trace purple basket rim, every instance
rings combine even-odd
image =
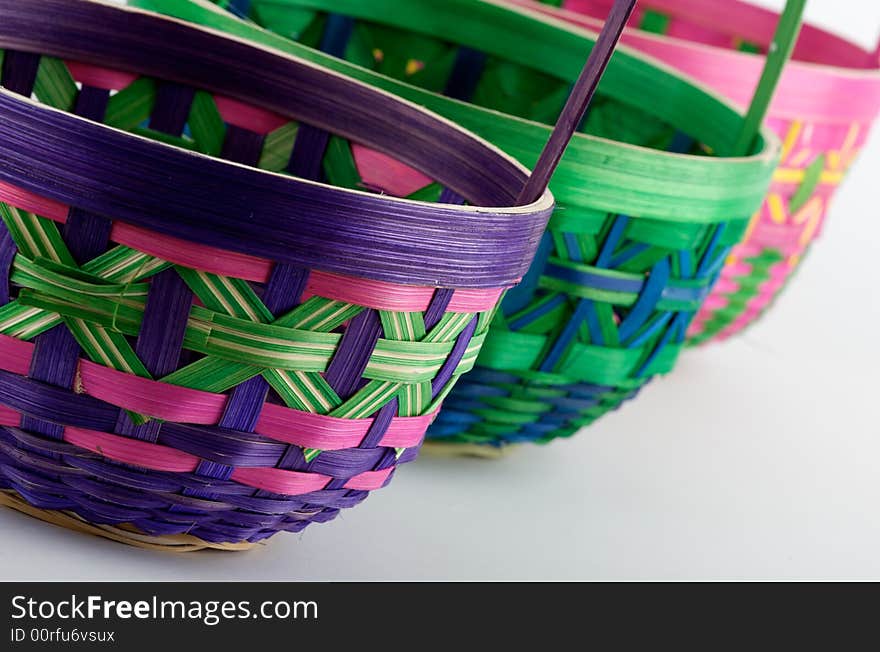
[[[227,162],[126,133],[2,92],[0,99],[6,132],[0,139],[5,165],[0,175],[6,181],[65,203],[82,206],[98,213],[205,244],[208,237],[216,246],[329,271],[400,283],[448,287],[503,287],[516,282],[525,272],[554,202],[549,192],[532,205],[520,207],[465,206],[429,203],[381,196],[288,177]],[[512,203],[527,174],[525,168],[487,142],[424,109],[362,83],[292,57],[153,14],[82,0],[33,0],[26,3],[0,0],[0,47],[74,59],[184,83],[252,102],[293,119],[321,118],[322,107],[296,112],[286,104],[303,83],[329,79],[337,95],[351,93],[358,106],[392,111],[391,121],[414,120],[413,125],[449,142],[451,147],[468,146],[467,154],[478,154],[470,164],[490,170],[474,178],[471,169],[449,171],[446,159],[439,166],[447,178],[452,177],[448,187],[468,198],[497,199],[496,204]],[[287,195],[288,229],[309,227],[309,222],[290,217],[305,200],[321,207],[325,218],[338,224],[350,221],[351,211],[380,213],[386,218],[381,228],[392,229],[395,242],[377,243],[380,237],[367,237],[360,247],[328,246],[299,255],[272,247],[253,247],[241,240],[241,232],[225,238],[211,219],[193,226],[204,233],[187,232],[166,220],[165,229],[135,216],[136,210],[118,211],[119,201],[102,201],[94,184],[90,193],[73,193],[58,183],[59,173],[45,160],[42,177],[34,172],[20,142],[10,148],[16,129],[34,129],[34,146],[39,145],[35,129],[52,124],[68,161],[76,154],[69,134],[107,140],[118,148],[131,147],[143,155],[142,163],[154,157],[175,163],[192,177],[196,167],[225,173],[226,179],[202,201],[213,200],[212,211],[228,208],[229,197],[271,186]],[[206,83],[194,82],[209,66],[213,55],[228,59],[229,51],[217,56],[216,48],[232,47],[243,59],[226,84],[218,72]],[[400,157],[396,135],[378,135],[375,143],[348,123],[344,135],[389,154],[430,174],[430,166]],[[377,247],[388,256],[405,255],[410,245],[419,253],[410,265],[367,256],[356,265],[342,261]],[[164,46],[182,41],[212,55],[176,67],[167,64],[181,59],[181,50]],[[157,190],[142,183],[142,193],[123,193],[130,208]],[[44,20],[45,12],[65,9],[64,26]],[[261,89],[278,86],[298,71],[300,75],[283,88],[287,93],[259,93]],[[83,181],[87,171],[80,161],[67,175]],[[160,53],[161,62],[144,62],[145,47],[150,54]],[[95,23],[113,37],[94,38]],[[426,136],[418,144],[433,142]],[[413,220],[423,218],[422,228]],[[76,46],[64,42],[78,39]]]

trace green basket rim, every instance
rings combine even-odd
[[[637,219],[657,219],[671,222],[708,224],[750,218],[765,197],[782,148],[778,137],[765,126],[756,140],[755,153],[746,157],[698,156],[672,153],[584,134],[576,134],[550,187],[561,205],[572,208],[628,214]],[[377,86],[443,115],[492,142],[528,166],[534,164],[550,132],[550,126],[439,95],[330,56],[232,16],[208,0],[134,0],[135,5],[186,20],[305,59]],[[432,0],[429,9],[419,3],[407,3],[411,13],[394,12],[393,26],[412,28],[428,10],[433,18],[462,23],[464,14],[498,30],[514,30],[550,44],[553,53],[568,52],[569,67],[582,64],[596,35],[521,8],[498,4],[493,0]],[[695,116],[704,116],[708,107],[717,115],[716,135],[711,139],[702,134],[693,134],[708,144],[724,146],[733,139],[743,116],[739,109],[713,91],[669,67],[622,45],[610,64],[602,90],[614,96],[637,91],[619,87],[614,94],[608,92],[609,81],[620,75],[626,81],[640,74],[652,85],[661,80],[703,104]],[[381,0],[367,5],[349,0],[333,0],[333,9],[358,17],[379,19],[399,0]],[[319,11],[331,4],[326,0],[293,0]],[[491,54],[522,56],[523,47],[506,47],[509,51],[489,50]],[[446,37],[467,46],[468,39]],[[280,5],[285,0],[270,0]]]

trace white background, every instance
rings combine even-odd
[[[792,286],[767,319],[739,339],[685,354],[676,373],[650,385],[636,401],[571,440],[544,447],[520,448],[501,461],[425,458],[400,469],[392,485],[330,524],[312,526],[301,535],[279,535],[268,545],[245,554],[207,553],[180,556],[147,552],[56,528],[6,510],[0,510],[0,578],[11,580],[438,579],[681,579],[880,578],[880,432],[878,371],[880,364],[880,136],[877,132],[837,198],[825,233]],[[874,0],[809,0],[806,16],[869,46],[880,32],[880,4]],[[782,0],[761,2],[779,8]]]

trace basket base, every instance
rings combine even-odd
[[[47,510],[35,507],[26,502],[15,491],[0,491],[0,504],[39,520],[82,533],[102,537],[121,543],[149,550],[178,553],[199,551],[207,549],[229,551],[239,551],[248,550],[260,545],[260,543],[214,543],[205,541],[190,535],[153,536],[145,534],[130,526],[99,525],[88,523],[75,514],[67,511]]]
[[[448,443],[433,441],[425,441],[421,449],[422,454],[440,457],[474,457],[484,459],[500,459],[509,455],[518,446],[514,445],[496,446],[476,444],[458,443]]]

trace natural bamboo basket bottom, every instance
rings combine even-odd
[[[157,536],[146,535],[132,527],[90,524],[71,512],[36,508],[27,503],[15,491],[0,491],[0,504],[37,519],[78,532],[105,538],[128,545],[150,550],[175,553],[194,552],[209,549],[227,551],[246,551],[265,544],[261,543],[211,543],[189,535]]]
[[[499,459],[505,457],[511,453],[513,449],[519,448],[519,445],[490,446],[492,445],[475,444],[447,443],[427,440],[423,445],[421,450],[423,455],[429,455],[437,457],[473,457],[485,459]]]

